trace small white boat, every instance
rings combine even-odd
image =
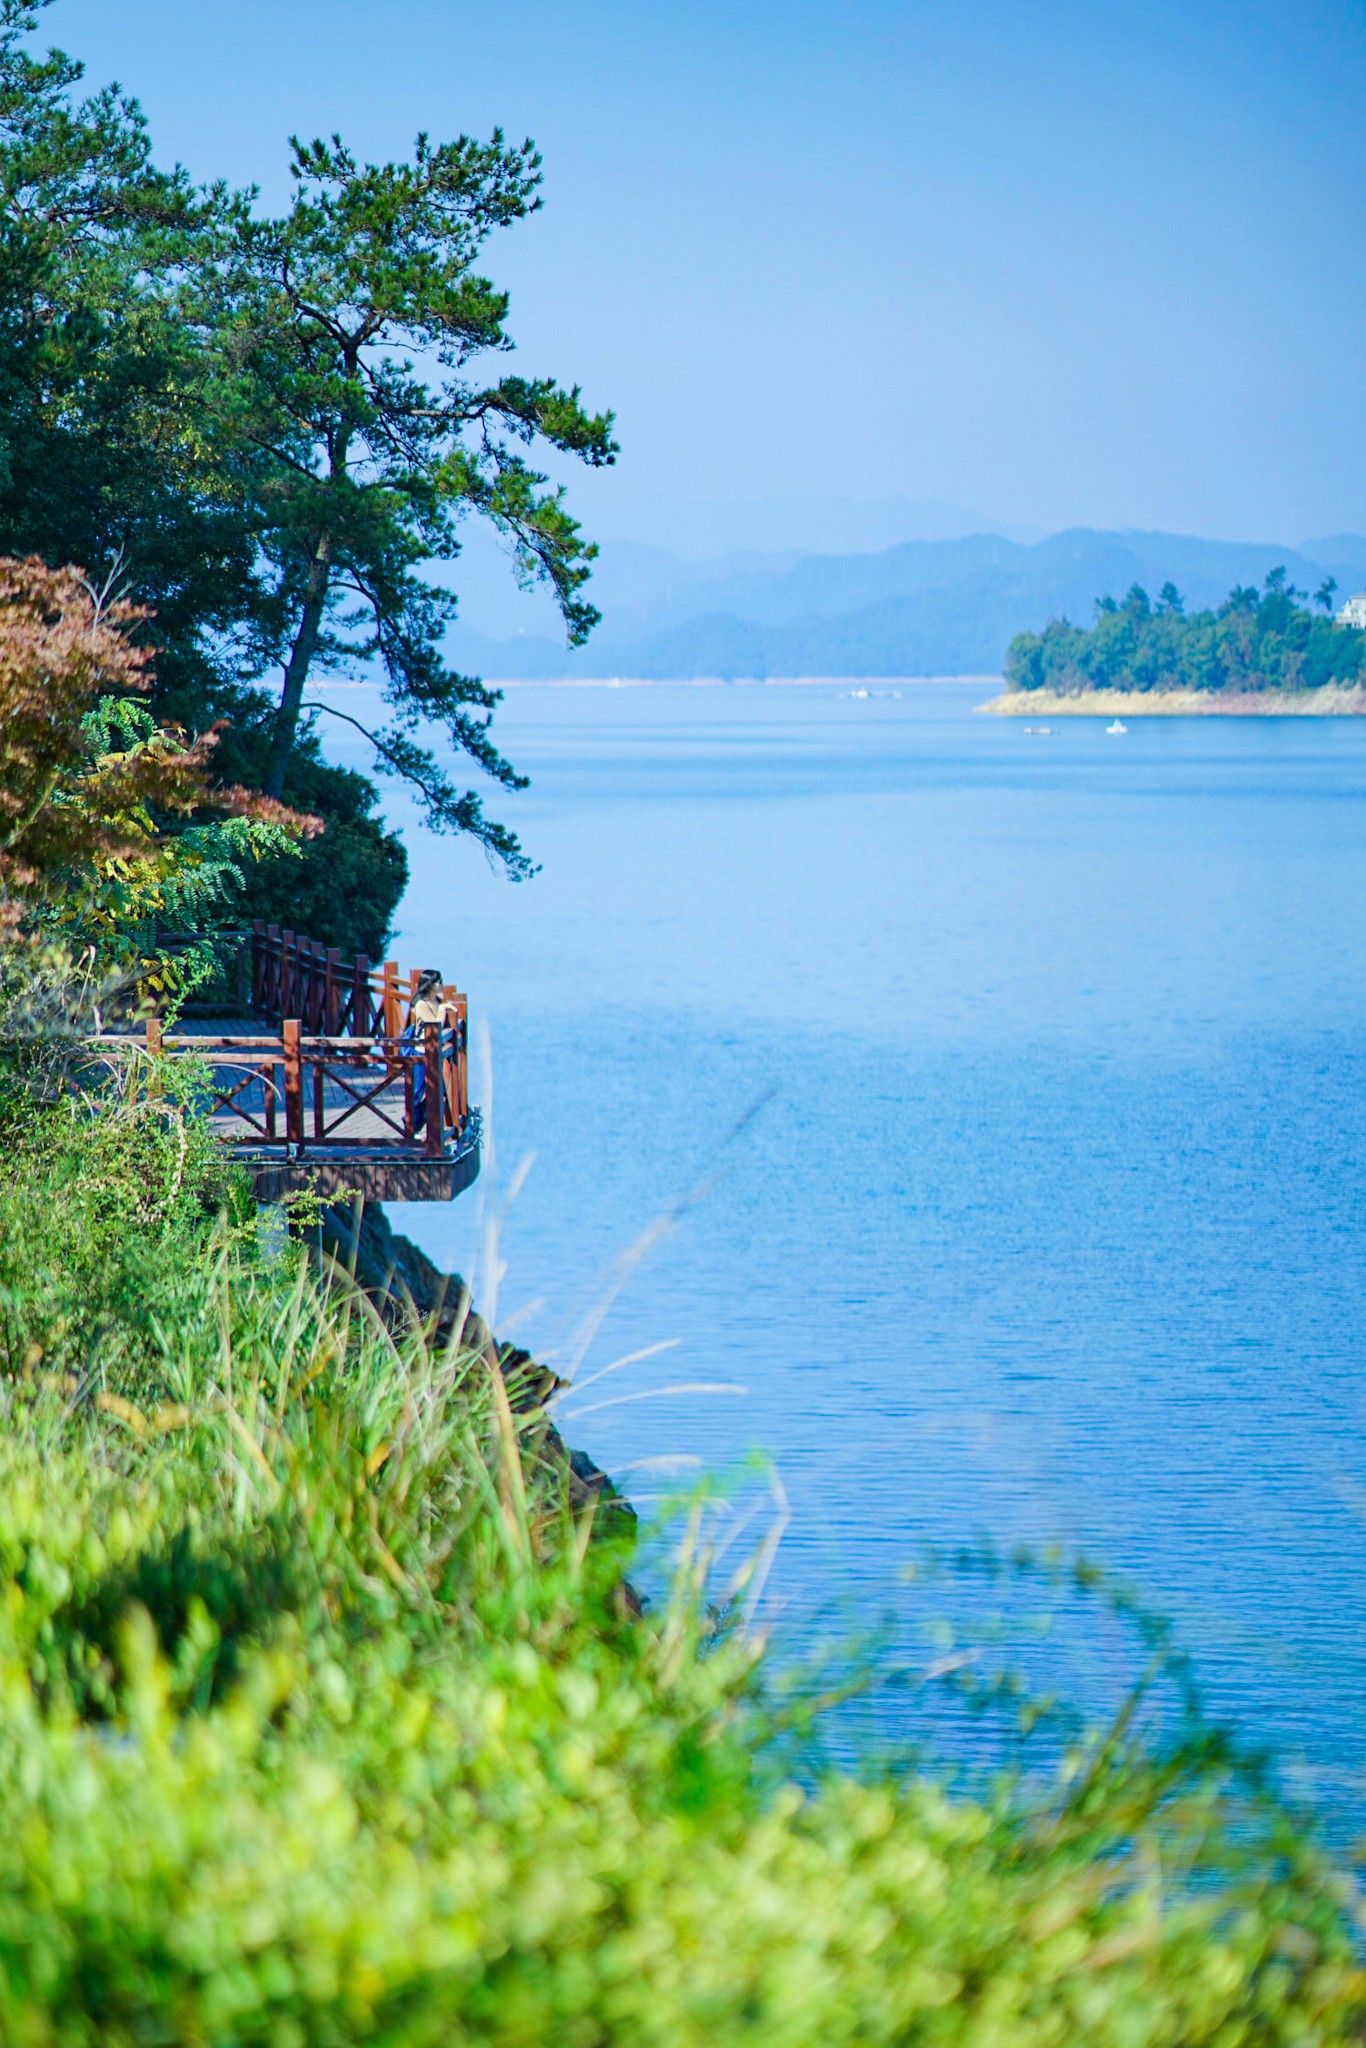
[[[1024,735],[1029,736],[1051,736],[1052,728],[1045,726],[1031,726],[1023,727]]]
[[[1106,733],[1110,735],[1126,735],[1129,728],[1117,717],[1112,723],[1105,728]]]

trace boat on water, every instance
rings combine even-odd
[[[1112,723],[1105,728],[1106,733],[1112,735],[1123,735],[1128,733],[1128,727],[1117,717]]]
[[[1051,736],[1053,729],[1047,726],[1031,726],[1023,727],[1024,735],[1029,736]]]

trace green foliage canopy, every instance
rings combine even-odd
[[[256,683],[276,657],[285,627],[226,444],[205,431],[207,362],[201,340],[179,311],[189,265],[203,263],[225,195],[196,195],[184,173],[158,171],[137,103],[111,89],[81,98],[82,66],[59,52],[35,56],[30,38],[46,0],[0,0],[0,554],[39,556],[54,568],[74,562],[151,615],[142,638],[155,649],[151,708],[159,722],[198,731],[226,720],[214,763],[225,779],[262,787],[268,763],[272,703]],[[307,782],[309,807],[325,821],[351,891],[319,889],[328,867],[320,841],[303,852],[239,862],[236,916],[283,915],[329,943],[378,955],[407,876],[401,842],[369,815],[375,798],[354,788],[356,778],[326,767],[305,734],[285,778],[290,801]]]
[[[266,660],[272,626],[258,572],[256,540],[232,498],[219,455],[202,433],[203,362],[194,337],[177,315],[174,284],[203,248],[215,202],[194,192],[184,173],[157,170],[141,110],[113,88],[78,98],[82,67],[61,52],[34,55],[29,39],[44,0],[0,0],[0,554],[41,556],[52,568],[77,563],[96,583],[155,611],[158,716],[197,731],[244,704],[237,686]]]
[[[295,201],[278,219],[261,214],[254,194],[195,187],[185,171],[158,169],[138,104],[114,88],[81,97],[82,66],[60,52],[36,54],[32,35],[49,0],[0,0],[0,551],[78,565],[154,615],[157,717],[196,731],[227,717],[223,772],[290,799],[302,753],[317,814],[332,816],[303,698],[309,675],[376,664],[391,716],[371,737],[379,764],[412,784],[433,827],[473,834],[513,877],[530,870],[514,835],[485,817],[479,792],[456,788],[421,736],[429,724],[503,788],[522,785],[487,733],[498,693],[445,667],[440,645],[456,604],[448,582],[464,516],[488,518],[507,540],[518,576],[549,583],[575,644],[597,619],[583,591],[594,551],[529,452],[536,445],[598,466],[614,459],[611,420],[550,379],[475,375],[478,358],[508,351],[507,298],[476,267],[486,239],[539,206],[540,161],[530,144],[419,139],[411,162],[361,165],[339,140],[294,144]],[[377,952],[403,880],[394,841],[371,821],[351,850],[367,861],[365,934],[336,911],[322,937]],[[353,792],[336,788],[338,819],[356,817]]]
[[[507,351],[507,297],[473,269],[488,236],[536,207],[540,161],[530,143],[510,148],[497,131],[487,145],[464,138],[436,146],[420,135],[411,164],[361,165],[338,139],[293,144],[294,204],[282,218],[258,218],[247,196],[230,203],[220,259],[197,292],[216,429],[241,455],[244,492],[277,579],[273,593],[288,620],[289,646],[266,788],[280,794],[309,673],[379,657],[397,723],[374,738],[381,758],[416,785],[431,823],[473,833],[516,874],[526,870],[514,840],[484,820],[477,795],[456,793],[431,755],[411,738],[422,718],[440,720],[452,742],[506,787],[520,782],[486,736],[497,693],[444,667],[439,649],[456,600],[417,572],[424,563],[457,557],[460,516],[481,513],[511,540],[520,574],[549,581],[575,644],[598,618],[581,593],[594,552],[564,507],[564,493],[528,464],[523,449],[537,440],[599,466],[614,460],[610,417],[585,414],[576,391],[508,374],[488,383],[470,375],[479,356]]]

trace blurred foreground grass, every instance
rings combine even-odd
[[[113,1101],[6,1111],[0,1246],[0,2040],[11,2048],[164,2044],[635,2044],[635,2048],[841,2048],[841,2044],[1317,2044],[1360,2040],[1366,2006],[1354,1882],[1206,1730],[1145,1728],[1142,1716],[1070,1745],[1047,1784],[1008,1775],[972,1798],[914,1771],[834,1774],[783,1739],[757,1639],[708,1623],[704,1559],[684,1545],[671,1595],[641,1621],[622,1596],[623,1544],[574,1509],[543,1415],[515,1412],[487,1360],[416,1325],[394,1330],[341,1274],[322,1281],[293,1247],[268,1256],[206,1133],[165,1092],[165,1078]]]

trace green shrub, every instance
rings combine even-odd
[[[7,1167],[0,1189],[0,1370],[12,1376],[41,1369],[137,1396],[164,1353],[159,1328],[169,1322],[189,1341],[200,1324],[195,1308],[208,1273],[208,1226],[226,1203],[244,1220],[250,1211],[207,1124],[187,1112],[202,1080],[187,1062],[152,1063],[136,1056],[101,1096],[87,1096],[69,1089],[70,1074],[38,1076],[39,1103],[12,1084],[0,1094],[0,1139]],[[110,1076],[94,1070],[86,1077],[108,1083]]]
[[[303,842],[295,853],[263,860],[245,869],[245,884],[235,907],[243,923],[258,918],[304,933],[352,958],[359,952],[380,960],[410,871],[402,838],[374,814],[379,800],[375,785],[356,772],[324,763],[311,736],[292,756],[285,783],[285,801],[322,818],[325,830],[317,837]],[[243,748],[245,773],[252,784],[265,772],[259,740],[255,752]]]

